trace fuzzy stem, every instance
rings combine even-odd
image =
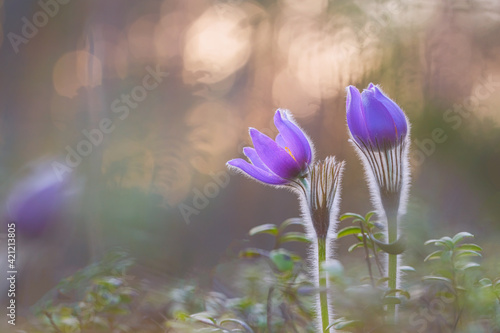
[[[319,288],[320,304],[321,322],[322,332],[326,332],[326,330],[329,324],[329,310],[327,292],[327,280],[325,275],[322,271],[322,266],[326,259],[326,239],[318,237],[317,241],[318,247],[318,268]]]
[[[388,265],[388,275],[389,279],[388,284],[389,290],[396,289],[397,285],[397,255],[393,254],[389,254]],[[397,213],[386,210],[387,219],[388,225],[388,242],[392,243],[396,241],[398,236],[397,219]],[[392,318],[396,323],[397,319],[396,304],[388,304],[387,307],[389,318]]]

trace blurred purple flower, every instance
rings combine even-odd
[[[273,185],[282,185],[290,183],[293,179],[304,177],[313,160],[313,149],[311,144],[305,133],[298,127],[287,110],[278,109],[274,117],[274,123],[279,131],[275,141],[252,127],[249,131],[254,147],[246,147],[242,150],[251,163],[240,158],[231,160],[226,164],[231,167],[238,169],[251,177],[261,182]]]
[[[353,86],[347,87],[347,100],[346,104],[347,114],[347,122],[352,138],[361,146],[378,150],[395,147],[405,139],[408,128],[406,116],[399,106],[382,92],[380,88],[370,83],[368,87],[361,93]]]
[[[40,235],[55,221],[60,217],[60,213],[68,202],[68,200],[72,193],[68,192],[69,179],[65,178],[61,179],[57,176],[49,165],[42,162],[35,165],[31,173],[15,184],[8,197],[7,202],[7,209],[10,221],[16,223],[16,229],[19,233],[29,237],[36,237]]]

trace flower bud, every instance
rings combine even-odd
[[[347,96],[346,111],[347,121],[351,136],[359,146],[379,150],[395,147],[405,140],[408,129],[407,120],[405,114],[397,104],[385,95],[379,87],[371,84],[361,93],[353,86],[347,87]]]

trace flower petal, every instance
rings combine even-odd
[[[253,128],[250,128],[250,133],[256,152],[264,164],[274,173],[282,178],[289,179],[296,177],[301,173],[301,168],[294,158],[284,149],[278,145],[275,141]]]
[[[255,179],[264,183],[275,185],[282,185],[288,183],[288,181],[278,176],[257,167],[240,158],[231,160],[226,163],[230,166],[238,169]]]
[[[298,164],[304,169],[312,160],[312,153],[311,144],[302,130],[294,123],[286,110],[278,109],[275,114],[274,119],[274,123],[281,135],[286,145],[290,150]]]
[[[347,123],[352,136],[360,144],[359,140],[366,142],[370,141],[369,134],[367,128],[366,122],[365,113],[362,102],[361,95],[357,88],[351,85],[352,86],[347,87],[346,113]]]
[[[381,89],[377,86],[373,86],[374,95],[377,100],[383,104],[391,116],[393,120],[397,130],[397,138],[405,137],[407,133],[407,121],[403,111],[394,101],[385,95]]]
[[[396,125],[391,115],[383,103],[376,98],[374,89],[370,90],[364,90],[361,96],[365,112],[366,125],[372,144],[382,144],[382,142],[387,142],[395,144],[398,138]]]
[[[278,134],[275,139],[275,140],[278,144],[280,146],[283,148],[287,147],[286,146],[286,143],[281,134]]]
[[[256,167],[272,173],[268,167],[264,164],[258,155],[254,148],[248,147],[244,147],[243,150],[244,153],[248,158],[252,164],[256,166]]]

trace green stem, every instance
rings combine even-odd
[[[364,223],[360,221],[359,225],[360,225],[361,232],[363,240],[363,246],[365,250],[365,259],[367,263],[369,274],[370,279],[372,287],[375,288],[375,284],[374,281],[373,276],[370,259],[369,250],[366,239],[367,238],[364,229],[363,224]]]
[[[318,268],[319,288],[321,316],[322,332],[326,332],[326,330],[329,324],[329,310],[327,294],[327,280],[325,274],[322,273],[322,266],[326,259],[326,240],[323,238],[318,238]]]
[[[388,278],[389,276],[388,286],[390,290],[396,289],[397,283],[397,254],[389,254],[388,267]],[[387,212],[386,213],[388,221],[388,243],[392,243],[396,241],[398,236],[397,233],[397,213]],[[388,304],[387,307],[389,318],[393,317],[395,323],[397,319],[396,308],[396,304]]]

